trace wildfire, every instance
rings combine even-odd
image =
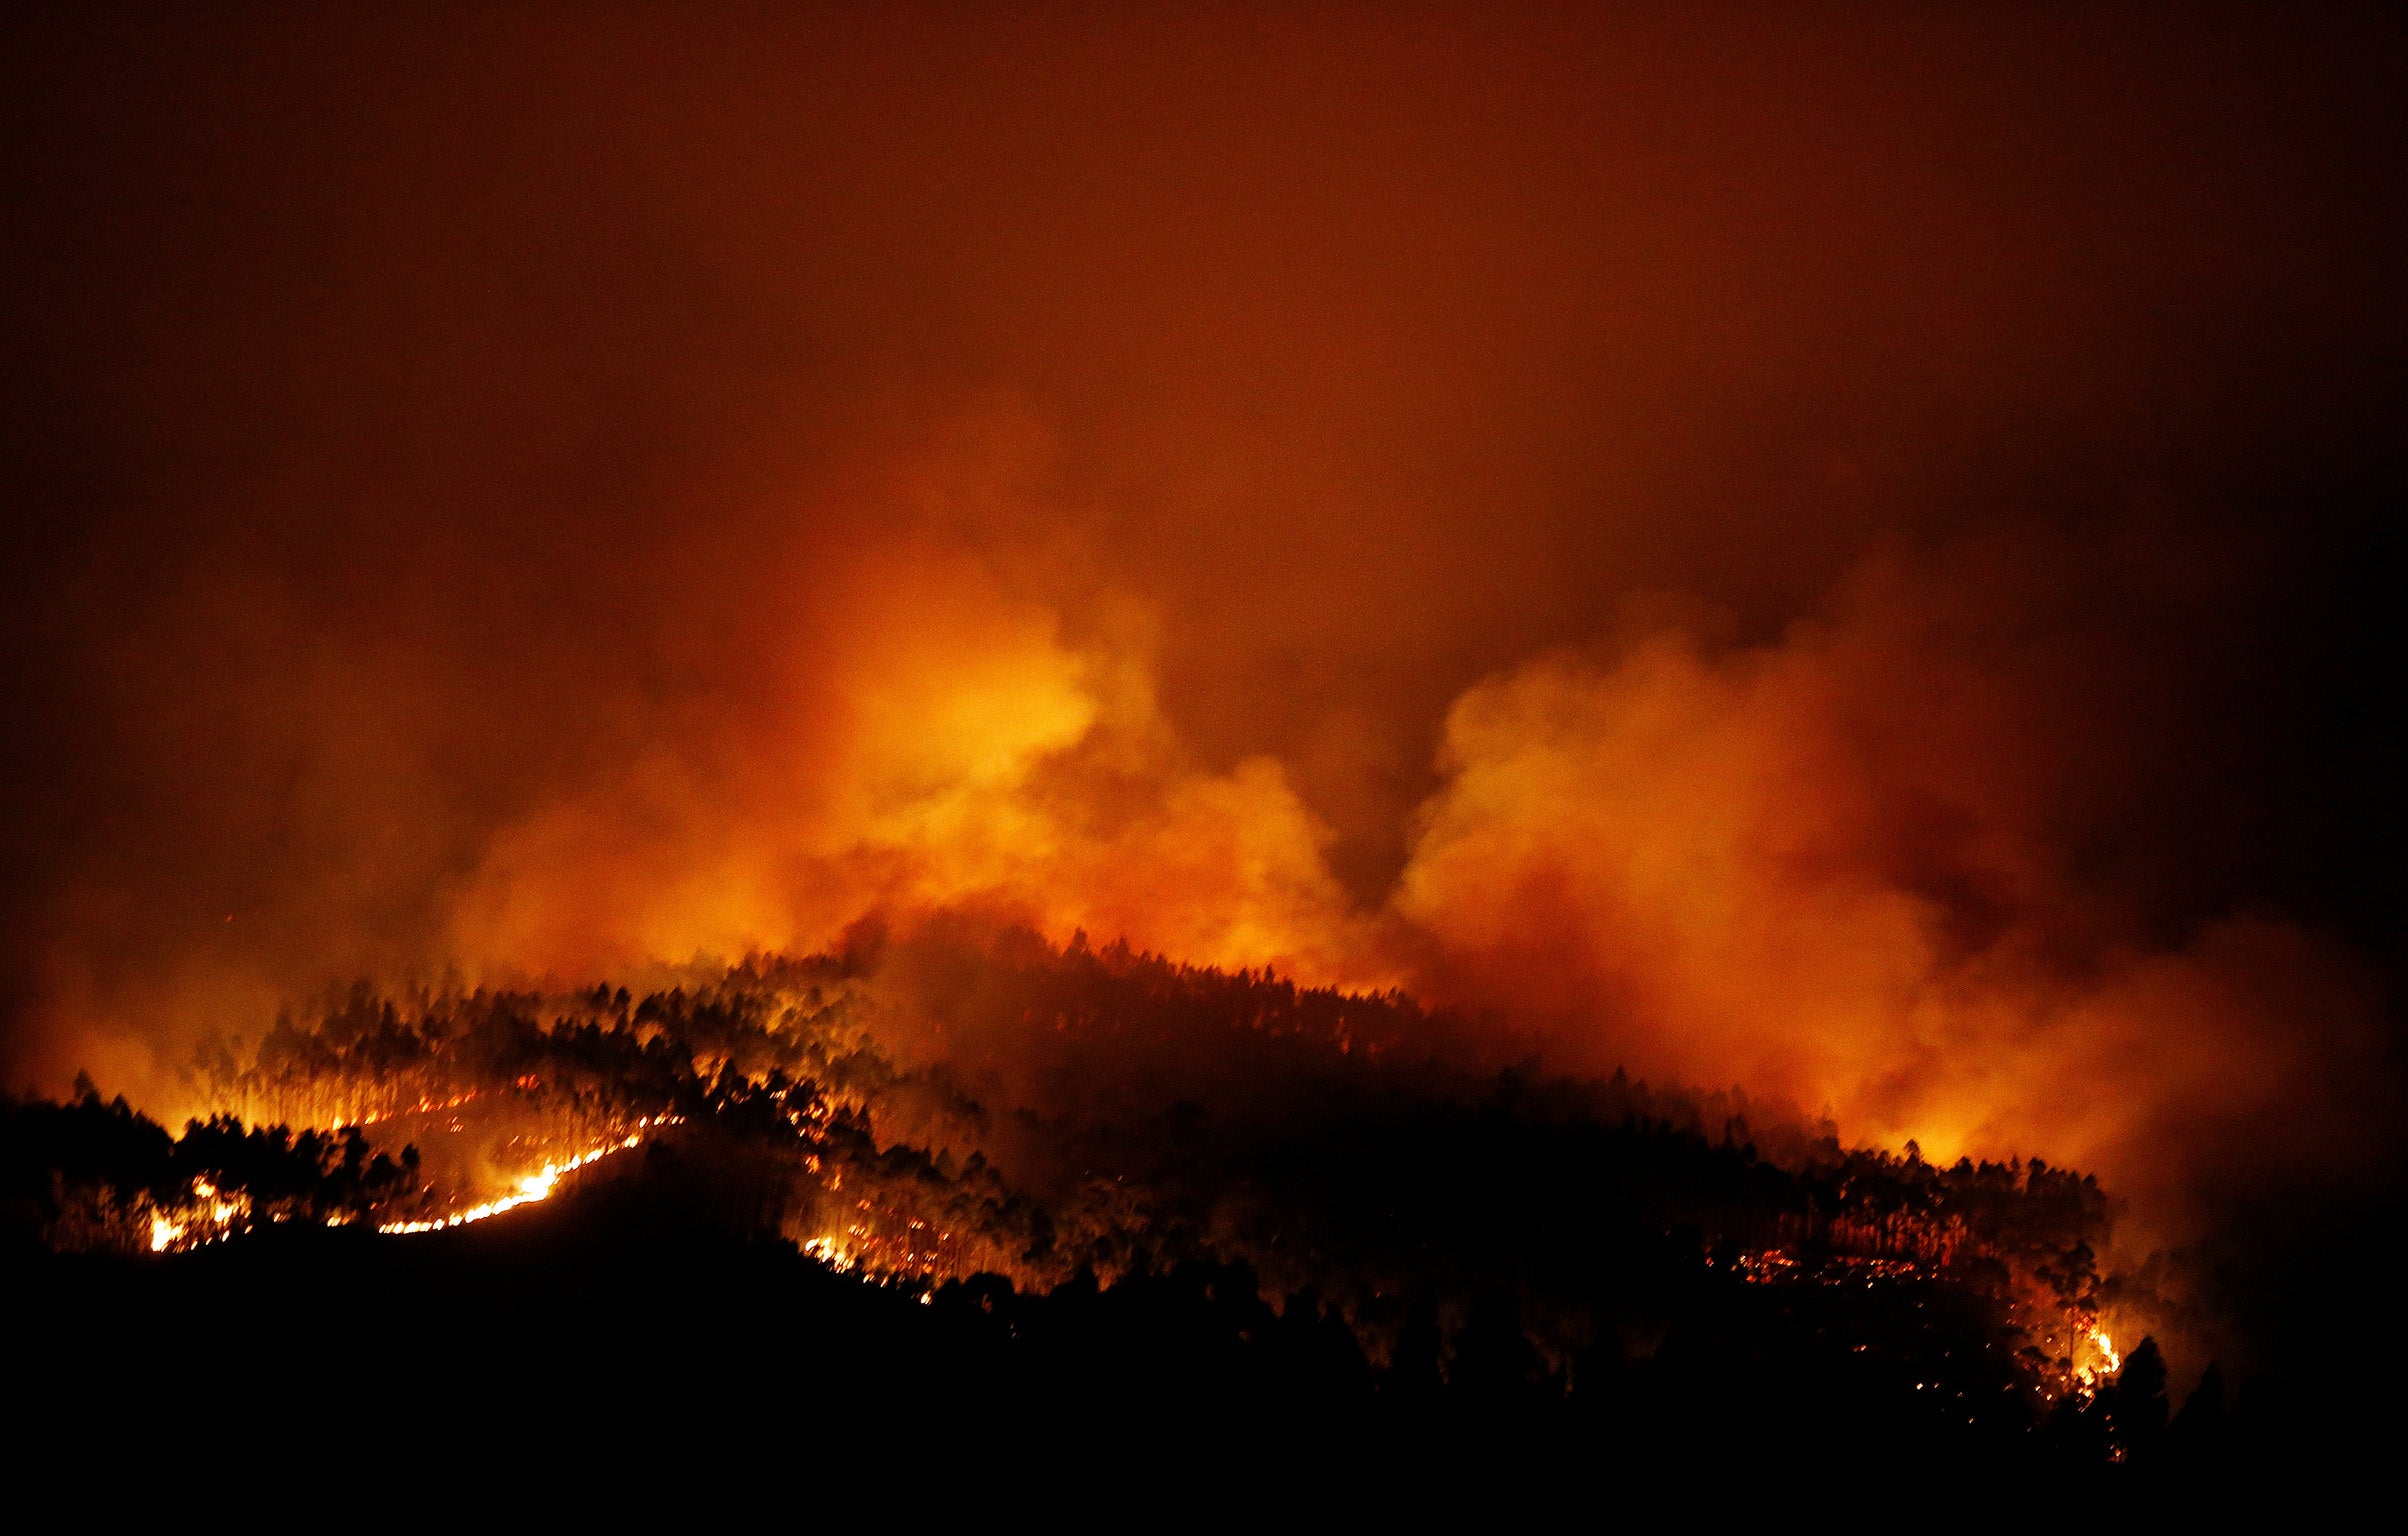
[[[230,1197],[221,1193],[213,1183],[203,1179],[192,1182],[190,1199],[194,1208],[182,1219],[154,1209],[150,1217],[150,1250],[156,1253],[213,1242],[230,1235],[237,1222],[251,1214],[249,1200],[239,1194]],[[187,1240],[187,1234],[199,1226],[201,1232]]]
[[[226,1191],[207,1178],[195,1178],[183,1193],[154,1203],[146,1200],[135,1214],[148,1228],[137,1226],[152,1253],[181,1252],[239,1235],[260,1220],[275,1222],[304,1219],[338,1227],[366,1218],[363,1210],[322,1211],[306,1216],[281,1204],[258,1210],[242,1190]],[[518,1178],[507,1193],[438,1217],[382,1222],[375,1229],[382,1234],[403,1235],[443,1230],[486,1219],[550,1197],[566,1175],[614,1154],[640,1146],[647,1134],[679,1120],[674,1114],[640,1119],[620,1138],[550,1162]],[[477,1095],[468,1092],[443,1101],[425,1101],[419,1108],[437,1110],[452,1108]]]
[[[805,1241],[801,1246],[806,1254],[840,1272],[850,1270],[855,1262],[850,1243],[844,1237],[820,1236]],[[855,1228],[852,1234],[859,1235],[860,1229]]]
[[[90,1202],[114,1247],[165,1253],[200,1247],[270,1222],[345,1225],[394,1237],[450,1230],[551,1198],[578,1172],[694,1116],[710,1127],[689,1151],[745,1157],[747,1174],[787,1181],[773,1209],[779,1235],[828,1270],[925,1294],[946,1280],[989,1271],[1030,1292],[1049,1290],[1085,1263],[1107,1284],[1130,1235],[1196,1191],[1166,1177],[1159,1187],[1084,1186],[1057,1205],[1024,1192],[985,1159],[980,1111],[926,1090],[913,1057],[888,1058],[880,1028],[908,1042],[927,1000],[875,991],[836,957],[768,961],[607,1011],[588,993],[427,1001],[368,1047],[340,1042],[269,1063],[285,1098],[377,1111],[339,1126],[248,1128],[229,1110],[194,1130],[180,1171],[142,1184],[138,1198]],[[1992,1302],[2024,1383],[2042,1400],[2087,1405],[2125,1363],[2102,1318],[2093,1252],[2105,1241],[2106,1198],[2088,1178],[2038,1163],[1939,1165],[1823,1140],[1765,1165],[1763,1176],[1800,1198],[1777,1206],[1737,1175],[1704,1188],[1716,1235],[1697,1251],[1706,1266],[1753,1285],[1824,1289],[1973,1289]],[[1074,1020],[1153,1019],[1191,1028],[1192,1004],[1208,1004],[1244,1051],[1266,1030],[1345,1056],[1373,1030],[1409,1044],[1425,1020],[1406,1003],[1304,990],[1270,977],[1202,972],[1120,949],[1096,952],[1082,946],[1008,958],[974,950],[1044,1052]],[[1712,1124],[1732,1143],[1733,1106],[1622,1081],[1584,1087],[1600,1120],[1664,1112],[1667,1132],[1630,1131],[1598,1156],[1711,1155]],[[388,1108],[429,1119],[399,1154],[400,1126],[373,1141],[359,1129]],[[1241,1231],[1215,1257],[1259,1258]],[[935,1150],[899,1133],[927,1120]],[[1670,1128],[1683,1115],[1701,1127],[1695,1145]],[[270,1069],[226,1069],[241,1087]],[[1106,1041],[1117,1024],[1080,1024]],[[930,958],[961,958],[931,939]]]
[[[486,1219],[549,1197],[563,1176],[618,1152],[638,1147],[643,1138],[641,1124],[638,1130],[615,1143],[589,1150],[563,1161],[546,1163],[541,1169],[522,1178],[514,1193],[430,1220],[405,1221],[381,1224],[377,1230],[383,1234],[404,1235],[444,1230]]]
[[[348,1126],[367,1127],[405,1116],[436,1113],[462,1107],[482,1097],[478,1090],[468,1089],[440,1099],[425,1095],[412,1104],[367,1112],[355,1118],[337,1121],[333,1129],[340,1130]]]
[[[2084,1392],[2096,1391],[2097,1387],[2120,1371],[2124,1359],[2108,1332],[2095,1322],[2088,1326],[2082,1341],[2088,1346],[2093,1358],[2077,1367],[2074,1378]]]

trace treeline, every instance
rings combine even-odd
[[[1384,1338],[1393,1332],[1400,1273],[1511,1274],[1549,1310],[1579,1312],[1617,1262],[1552,1263],[1561,1231],[1606,1251],[1676,1235],[1699,1251],[1777,1252],[1801,1278],[1851,1259],[1888,1259],[2025,1299],[2030,1325],[2095,1307],[2107,1202],[2093,1180],[2038,1163],[1932,1165],[1919,1158],[1843,1147],[1832,1130],[1735,1095],[1554,1077],[1478,1054],[1494,1033],[1432,1016],[1408,998],[1305,989],[1275,975],[1199,970],[1117,946],[1050,948],[1028,935],[917,937],[842,956],[766,957],[637,996],[624,989],[383,997],[364,987],[329,998],[309,1025],[284,1020],[244,1059],[221,1047],[199,1064],[198,1086],[223,1106],[340,1103],[361,1119],[476,1099],[510,1132],[549,1126],[563,1143],[614,1137],[640,1118],[735,1125],[746,1114],[787,1151],[788,1187],[758,1194],[789,1238],[865,1268],[950,1275],[991,1269],[1026,1287],[1059,1284],[1084,1265],[1115,1274],[1135,1248],[1249,1261],[1278,1286],[1318,1286]]]
[[[247,1126],[225,1114],[190,1122],[179,1136],[131,1109],[122,1096],[106,1101],[85,1081],[67,1103],[0,1095],[0,1230],[13,1245],[36,1243],[63,1250],[163,1248],[180,1241],[195,1224],[220,1229],[262,1221],[300,1220],[320,1224],[360,1221],[396,1205],[417,1189],[419,1156],[414,1146],[379,1152],[356,1126],[333,1131]]]
[[[19,1270],[21,1302],[48,1324],[11,1354],[17,1382],[62,1421],[130,1455],[155,1431],[182,1452],[200,1425],[214,1450],[289,1478],[404,1455],[413,1474],[513,1466],[546,1479],[599,1471],[615,1491],[655,1470],[788,1499],[797,1476],[894,1476],[901,1509],[918,1480],[995,1476],[994,1490],[1077,1501],[1132,1473],[1175,1475],[1167,1495],[1267,1471],[1371,1500],[1467,1486],[1494,1500],[1535,1484],[1589,1492],[1607,1469],[1655,1488],[1674,1476],[1718,1479],[1671,1489],[1708,1502],[1739,1485],[1843,1488],[1867,1473],[1949,1469],[2122,1477],[2199,1465],[2207,1447],[2243,1454],[2269,1444],[2259,1410],[2170,1413],[2145,1348],[2113,1387],[2053,1415],[2032,1405],[1980,1351],[1978,1319],[1926,1284],[1903,1309],[1846,1286],[1784,1291],[1706,1267],[1688,1271],[1682,1324],[1641,1352],[1603,1335],[1561,1363],[1545,1359],[1511,1290],[1484,1290],[1450,1327],[1433,1291],[1416,1296],[1385,1355],[1368,1350],[1339,1307],[1312,1292],[1277,1293],[1245,1264],[1153,1257],[1106,1284],[1089,1270],[1042,1291],[983,1274],[931,1285],[845,1277],[711,1215],[725,1168],[704,1144],[668,1141],[514,1219],[406,1241],[291,1223],[157,1263],[88,1254],[43,1255]]]
[[[218,1112],[177,1137],[98,1097],[8,1108],[12,1223],[63,1248],[103,1246],[78,1233],[116,1232],[121,1246],[231,1203],[247,1223],[379,1221],[469,1203],[464,1172],[643,1134],[691,1221],[746,1242],[771,1241],[876,1281],[997,1293],[1041,1335],[1044,1298],[1094,1291],[1103,1317],[1179,1275],[1238,1274],[1279,1325],[1264,1337],[1341,1330],[1383,1403],[1418,1389],[1600,1407],[1793,1385],[1800,1405],[1842,1384],[1947,1438],[2025,1443],[2054,1423],[2050,1399],[2076,1404],[2059,1441],[2123,1449],[2128,1436],[2073,1388],[2076,1351],[2098,1308],[2108,1203],[2093,1179],[2037,1162],[1954,1164],[1843,1146],[1830,1128],[1738,1094],[1542,1074],[1494,1031],[1429,1013],[1407,997],[1312,990],[1271,974],[1202,971],[1116,946],[1051,948],[1029,935],[921,934],[832,956],[763,958],[654,985],[539,992],[345,989],[248,1046],[215,1045],[194,1064],[193,1086]],[[245,1129],[269,1113],[325,1116],[310,1130]]]

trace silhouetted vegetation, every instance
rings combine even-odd
[[[654,991],[330,997],[312,1025],[283,1019],[248,1055],[213,1047],[194,1081],[222,1110],[173,1136],[117,1101],[0,1104],[9,1224],[26,1277],[68,1326],[33,1364],[62,1384],[139,1376],[170,1396],[228,1372],[260,1380],[339,1348],[343,1374],[394,1400],[502,1392],[535,1421],[605,1400],[627,1411],[806,1434],[829,1411],[909,1412],[947,1423],[1194,1438],[1276,1423],[1383,1443],[1508,1432],[1524,1450],[1663,1457],[1745,1445],[1755,1455],[2102,1468],[2184,1463],[2239,1443],[2218,1375],[2171,1416],[2155,1345],[2135,1346],[2114,1380],[2080,1380],[2075,1336],[2097,1316],[2108,1204],[2093,1180],[2037,1162],[1948,1165],[1840,1145],[1829,1129],[1729,1095],[1553,1077],[1463,1054],[1459,1032],[1400,997],[1354,997],[1010,937],[797,961],[758,961]],[[564,1199],[481,1227],[400,1239],[366,1230],[465,1206],[504,1174],[594,1143],[641,1145],[570,1178]],[[248,1125],[263,1110],[321,1113],[335,1128]],[[780,1372],[831,1385],[781,1397]]]
[[[306,1221],[323,1225],[360,1221],[415,1192],[419,1157],[414,1147],[402,1147],[397,1156],[374,1150],[367,1135],[356,1125],[333,1130],[250,1127],[225,1114],[189,1123],[180,1137],[133,1111],[121,1096],[106,1103],[86,1084],[65,1104],[0,1096],[0,1229],[13,1247],[36,1241],[61,1250],[154,1247],[155,1222],[180,1225],[200,1206],[239,1208],[249,1222]]]

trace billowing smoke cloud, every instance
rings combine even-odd
[[[2155,777],[2183,766],[2153,757],[2129,783],[2114,784],[2137,699],[2114,693],[2093,713],[2069,672],[2114,673],[2133,658],[2031,630],[2030,585],[2063,575],[2024,547],[2005,571],[1993,561],[1877,561],[1851,580],[1832,609],[1765,645],[1716,645],[1681,627],[1644,633],[1608,657],[1544,657],[1477,686],[1453,706],[1444,733],[1448,784],[1427,806],[1395,906],[1436,954],[1425,990],[1498,1006],[1544,1027],[1561,1052],[1696,1082],[1729,1079],[1832,1111],[1853,1133],[1950,1159],[2040,1152],[2100,1170],[2168,1236],[2196,1237],[2216,1198],[2277,1185],[2317,1166],[2354,1166],[2389,1142],[2378,995],[2370,970],[2329,939],[2258,912],[2209,912],[2172,934],[2153,933],[2148,910],[2078,868],[2081,836],[2142,814],[2135,797],[2180,793]]]
[[[459,901],[446,953],[488,977],[600,975],[703,957],[838,948],[855,925],[969,910],[1067,942],[1080,930],[1204,965],[1274,967],[1314,984],[1410,987],[1541,1041],[1556,1068],[1728,1086],[1832,1114],[1848,1135],[1942,1158],[2043,1155],[2102,1172],[2159,1240],[2196,1238],[2217,1203],[2387,1151],[2382,1022],[2373,972],[2332,939],[2263,911],[2212,908],[2168,929],[2141,897],[2078,868],[2083,837],[2127,824],[2177,767],[2150,751],[2128,768],[2131,695],[2066,687],[2066,669],[2147,677],[2114,634],[2033,622],[2085,543],[2032,541],[1869,562],[1819,612],[1766,643],[1716,641],[1705,624],[1633,618],[1619,642],[1536,658],[1474,685],[1446,713],[1438,788],[1402,831],[1409,857],[1392,892],[1360,902],[1329,871],[1330,836],[1273,757],[1203,771],[1164,718],[1140,643],[1075,648],[1047,609],[1007,597],[980,562],[931,541],[849,558],[812,593],[808,619],[764,649],[757,713],[711,719],[597,784],[498,831]]]
[[[1651,23],[1485,11],[1406,24],[1232,14],[1171,20],[463,15],[34,23],[5,57],[11,199],[0,474],[22,523],[0,575],[9,751],[0,760],[0,1003],[10,1077],[57,1089],[81,1066],[168,1109],[190,1047],[336,979],[604,973],[756,947],[811,948],[943,910],[1454,1003],[1560,1060],[1782,1094],[1864,1136],[2093,1162],[2179,1236],[2220,1205],[2382,1165],[2404,927],[2391,712],[2400,357],[2408,354],[2397,23],[2380,17],[1789,19],[1693,12]]]
[[[1196,768],[1162,715],[1144,657],[1124,648],[1071,648],[1052,612],[1005,596],[992,574],[959,549],[925,541],[850,557],[800,602],[799,633],[771,635],[756,663],[767,676],[752,715],[699,721],[691,737],[659,743],[620,774],[501,830],[452,919],[453,955],[493,972],[569,975],[765,949],[806,953],[837,945],[856,922],[971,907],[1064,939],[1082,928],[1204,965],[1279,965],[1359,986],[1389,978],[1321,855],[1330,836],[1271,757],[1251,757],[1218,774]]]

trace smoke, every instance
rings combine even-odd
[[[1687,628],[1651,629],[1608,656],[1551,655],[1476,686],[1447,715],[1444,789],[1426,805],[1394,906],[1432,948],[1424,992],[1498,1007],[1540,1028],[1566,1058],[1706,1082],[1728,1079],[1832,1113],[1853,1134],[1893,1146],[1911,1137],[1938,1159],[2043,1154],[2094,1169],[2136,1204],[2151,1238],[2194,1241],[2225,1202],[2392,1149],[2379,992],[2371,967],[2325,936],[2258,911],[2210,909],[2164,933],[2140,894],[2082,870],[2084,840],[2145,817],[2144,799],[2178,797],[2180,765],[2134,750],[2132,718],[2148,675],[2095,630],[2076,646],[2031,597],[2069,574],[2082,546],[2025,541],[2004,552],[1870,562],[1823,612],[1764,645],[1718,645]]]
[[[1852,1137],[2094,1164],[2172,1240],[2227,1208],[2389,1167],[2402,926],[2392,648],[2402,257],[2397,23],[2374,17],[1772,19],[1698,12],[1650,24],[1571,16],[1006,18],[447,17],[34,22],[7,55],[11,194],[0,476],[22,522],[0,575],[7,751],[0,759],[0,1003],[11,1080],[59,1089],[81,1068],[169,1113],[191,1048],[340,978],[587,979],[758,947],[808,951],[949,913],[1351,987],[1405,986],[1572,1070],[1631,1070],[1827,1105]]]
[[[2372,968],[2330,937],[2266,911],[2209,905],[2171,924],[2145,889],[2085,874],[2079,849],[2168,798],[2165,718],[2132,742],[2137,693],[2160,675],[2064,578],[2099,551],[2087,537],[1875,557],[1783,636],[1753,644],[1714,639],[1710,618],[1668,622],[1636,609],[1619,641],[1535,658],[1473,685],[1446,711],[1436,790],[1399,833],[1410,853],[1391,891],[1358,901],[1329,868],[1331,836],[1274,757],[1203,770],[1164,716],[1136,621],[1120,644],[1072,645],[1051,610],[1010,596],[981,561],[928,540],[849,558],[817,584],[794,633],[764,646],[756,709],[657,744],[620,773],[498,830],[450,917],[448,955],[486,978],[619,974],[696,959],[841,948],[856,927],[968,911],[1067,943],[1080,931],[1201,965],[1274,968],[1316,985],[1409,988],[1539,1043],[1557,1070],[1640,1073],[1822,1108],[1851,1137],[1951,1160],[2040,1155],[2097,1171],[2134,1204],[2149,1241],[2196,1241],[2217,1208],[2390,1150],[2380,991]],[[2152,579],[2129,572],[2089,578],[2143,604]]]
[[[751,714],[707,719],[590,789],[500,829],[451,919],[452,955],[490,971],[570,976],[767,949],[803,954],[833,947],[861,920],[972,907],[1065,940],[1082,928],[1205,965],[1279,965],[1361,985],[1383,976],[1321,853],[1331,835],[1297,796],[1277,760],[1253,756],[1218,774],[1197,769],[1163,717],[1143,657],[1124,645],[1072,648],[1049,610],[1007,596],[991,572],[962,550],[925,540],[845,558],[805,595],[794,633],[773,633],[754,663],[764,676]]]

